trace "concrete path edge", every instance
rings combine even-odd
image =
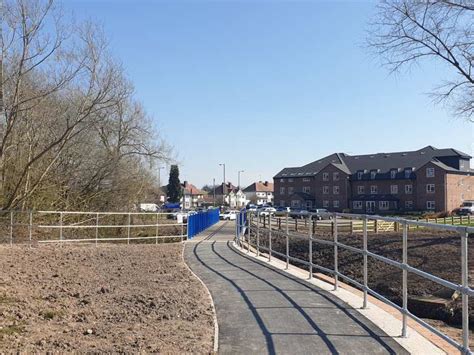
[[[240,248],[234,240],[229,246],[243,256],[247,257],[286,273],[292,276],[309,283],[329,292],[333,295],[349,305],[366,318],[371,321],[401,346],[409,352],[413,354],[446,354],[447,352],[437,346],[427,339],[421,334],[410,327],[408,329],[408,337],[404,338],[400,336],[402,322],[386,311],[374,304],[369,302],[367,309],[361,309],[362,298],[347,290],[341,288],[337,291],[333,291],[333,285],[317,278],[309,279],[307,271],[290,264],[289,269],[286,271],[286,263],[276,258],[269,261],[267,254],[261,254],[257,257],[255,252]]]

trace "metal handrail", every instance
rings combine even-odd
[[[289,233],[289,213],[286,213],[286,228],[282,230],[272,230],[272,215],[262,216],[258,213],[242,210],[241,214],[248,215],[247,222],[241,223],[245,218],[237,217],[236,222],[236,241],[242,249],[246,244],[248,253],[254,247],[258,256],[262,250],[267,252],[269,262],[272,255],[278,256],[285,260],[287,270],[290,261],[309,266],[309,279],[313,277],[313,267],[334,276],[334,290],[338,289],[338,282],[339,278],[355,286],[363,291],[363,309],[367,308],[367,299],[369,294],[401,312],[402,316],[402,337],[407,337],[407,321],[409,317],[459,350],[463,353],[471,353],[469,346],[469,317],[468,300],[469,296],[474,296],[474,289],[468,285],[468,245],[469,233],[474,233],[474,227],[446,225],[427,222],[416,221],[395,217],[385,217],[373,215],[361,215],[349,213],[306,213],[309,222],[308,235]],[[457,284],[434,275],[409,265],[407,260],[408,242],[408,229],[410,225],[457,232],[461,239],[461,261],[462,283]],[[408,273],[412,273],[460,293],[462,298],[462,345],[456,341],[408,311],[408,288],[407,283]],[[367,250],[367,238],[368,231],[367,224],[368,220],[379,220],[397,223],[402,226],[402,262],[396,261]],[[402,307],[372,289],[368,285],[368,256],[402,270]],[[338,241],[338,222],[343,218],[363,220],[363,248],[353,247]],[[338,271],[338,248],[342,248],[363,256],[363,284]],[[334,270],[313,263],[312,256],[312,246],[313,242],[334,247]],[[333,232],[332,240],[325,240],[314,237],[312,233],[312,226],[313,216],[330,217]],[[309,260],[303,260],[289,255],[289,237],[308,240]],[[286,238],[286,254],[273,250],[271,244],[272,234]],[[266,233],[268,247],[261,245],[262,232]],[[256,238],[256,244],[251,243],[252,228]],[[261,222],[262,218],[269,223],[262,229]],[[240,233],[247,228],[247,233]]]

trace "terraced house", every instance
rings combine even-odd
[[[430,146],[414,151],[370,154],[366,155],[350,155],[343,153],[335,153],[300,167],[285,168],[274,176],[274,198],[276,206],[289,206],[295,208],[326,208],[332,211],[350,210],[355,213],[385,213],[419,211],[451,211],[458,207],[465,200],[474,200],[474,171],[470,167],[471,156],[452,148],[440,149]]]

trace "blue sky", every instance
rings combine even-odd
[[[449,79],[449,73],[443,65],[428,62],[392,76],[365,47],[367,24],[374,13],[374,2],[352,1],[191,0],[155,0],[64,0],[65,8],[79,18],[91,18],[102,23],[110,39],[112,52],[121,60],[136,88],[136,95],[141,100],[165,139],[173,145],[180,163],[181,177],[197,185],[222,181],[222,168],[217,164],[226,162],[226,178],[237,184],[237,170],[243,170],[242,185],[261,179],[269,180],[283,167],[305,164],[333,152],[356,154],[417,149],[430,144],[437,147],[453,147],[473,155],[474,133],[473,125],[451,116],[448,109],[433,104],[427,93],[444,79]]]

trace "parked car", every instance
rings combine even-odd
[[[295,209],[290,212],[289,216],[295,219],[300,219],[305,218],[309,215],[309,211],[304,209]]]
[[[275,215],[276,209],[272,207],[263,207],[259,212],[260,216],[262,216]]]
[[[290,207],[277,207],[276,210],[275,215],[278,216],[284,216],[289,213],[291,212],[291,211]]]
[[[464,201],[457,213],[459,214],[457,215],[474,215],[474,201]]]
[[[219,216],[221,220],[236,220],[238,211],[227,211],[222,213]]]
[[[319,220],[327,219],[331,219],[331,215],[330,215],[328,210],[326,209],[312,209],[308,212],[310,212],[317,215],[312,218]]]

